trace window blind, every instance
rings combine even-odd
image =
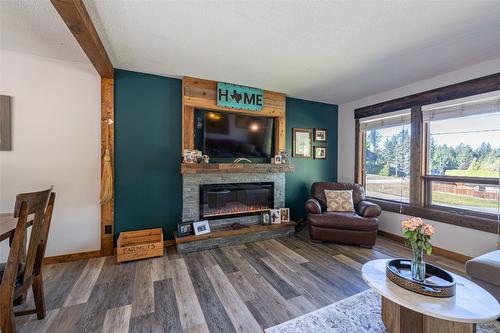
[[[370,117],[360,118],[360,129],[363,131],[375,129],[380,129],[410,124],[411,120],[411,109],[404,109],[406,110],[397,111],[380,115]]]
[[[500,112],[500,96],[490,98],[474,100],[458,104],[454,104],[446,106],[442,106],[433,108],[428,106],[428,107],[422,109],[423,113],[423,120],[426,121],[441,120],[471,116],[492,113]]]

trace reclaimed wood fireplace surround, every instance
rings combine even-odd
[[[110,137],[109,144],[102,138],[101,143],[101,161],[103,159],[106,149],[110,150],[113,172],[115,167],[114,156],[114,125],[110,127],[110,121],[114,122],[115,95],[114,97],[115,72],[112,64],[83,2],[75,0],[62,1],[58,0],[50,0],[54,7],[82,49],[101,77],[101,138]],[[198,108],[223,112],[228,112],[268,116],[275,118],[275,151],[285,150],[286,103],[284,94],[264,90],[264,101],[263,110],[258,112],[217,107],[216,96],[217,82],[187,77],[182,81],[182,116],[183,120],[182,135],[182,148],[189,149],[194,149],[194,109]],[[100,250],[57,256],[43,259],[47,263],[51,263],[103,256],[113,255],[113,242],[115,231],[114,196],[109,202],[101,204],[100,234],[101,242]],[[183,176],[188,174],[197,175],[213,173],[223,175],[231,173],[238,174],[242,173],[260,175],[274,175],[293,171],[293,166],[289,165],[257,164],[245,165],[222,164],[196,165],[180,165],[180,170]],[[242,230],[248,234],[256,233],[254,229],[261,226],[256,226]],[[214,237],[222,233],[225,238],[223,231],[214,231],[206,237]],[[288,226],[274,225],[269,229],[279,229]],[[232,230],[233,233],[243,233],[238,230]],[[189,241],[187,236],[182,241]]]
[[[199,215],[198,211],[199,203],[199,185],[223,183],[266,181],[274,182],[275,186],[274,201],[275,208],[284,207],[285,172],[294,172],[294,167],[290,164],[250,163],[234,164],[230,163],[220,164],[195,164],[181,163],[180,170],[183,176],[183,221],[196,220]],[[285,94],[268,91],[264,91],[264,103],[261,111],[242,110],[217,106],[217,82],[189,77],[184,77],[182,83],[182,149],[195,149],[194,131],[195,113],[196,109],[243,114],[250,116],[264,116],[274,118],[274,152],[286,151],[286,103]],[[235,244],[287,235],[294,231],[294,223],[287,223],[275,225],[259,225],[260,215],[225,218],[210,221],[212,232],[204,235],[196,236],[175,237],[177,249],[181,252],[188,252],[231,244]],[[229,226],[235,221],[248,227],[235,230]]]

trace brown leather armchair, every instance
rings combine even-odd
[[[337,243],[355,245],[371,248],[375,243],[378,227],[378,217],[381,213],[381,208],[375,204],[365,200],[365,192],[363,187],[358,184],[323,182],[315,182],[311,188],[311,194],[312,198],[305,203],[305,207],[308,214],[308,224],[311,241],[329,241]],[[327,212],[325,190],[352,190],[355,212]]]

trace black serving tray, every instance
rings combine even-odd
[[[456,283],[452,275],[446,271],[438,267],[428,263],[426,263],[426,276],[423,282],[413,280],[411,276],[411,259],[398,258],[400,259],[393,259],[388,261],[386,267],[386,275],[389,280],[401,287],[423,295],[443,298],[455,296],[456,287]]]

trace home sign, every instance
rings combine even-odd
[[[231,108],[256,111],[261,111],[263,107],[263,90],[261,89],[236,85],[227,83],[217,82],[217,106]]]

